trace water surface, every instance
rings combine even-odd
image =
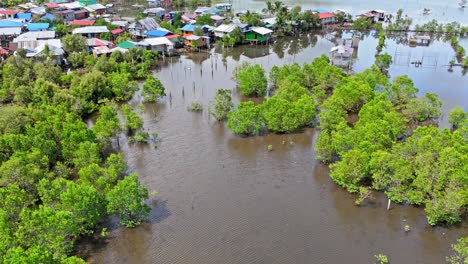
[[[112,230],[107,243],[101,248],[96,248],[88,260],[93,263],[158,263],[162,264],[191,263],[373,263],[375,253],[387,254],[392,263],[444,263],[445,256],[450,254],[449,245],[459,237],[468,235],[467,225],[457,225],[450,228],[428,226],[422,208],[395,205],[387,212],[385,195],[377,193],[360,207],[354,205],[355,197],[334,184],[329,178],[326,166],[314,160],[314,145],[319,132],[314,129],[307,129],[301,133],[286,135],[270,135],[245,138],[233,135],[223,124],[215,122],[205,111],[217,88],[233,89],[235,103],[242,99],[230,77],[235,66],[244,61],[261,64],[268,72],[273,65],[309,62],[335,45],[336,36],[318,36],[310,34],[297,39],[283,39],[270,46],[247,46],[227,50],[217,49],[202,53],[195,53],[177,58],[167,58],[155,74],[166,86],[168,97],[156,104],[146,104],[143,116],[146,130],[158,132],[162,140],[157,146],[123,146],[123,151],[131,169],[138,173],[141,181],[152,191],[158,191],[158,195],[149,201],[152,211],[148,223],[133,229],[117,228]],[[437,41],[430,48],[413,48],[410,53],[416,58],[426,51],[437,52],[440,58],[437,67],[414,68],[410,65],[393,65],[390,70],[390,75],[407,74],[413,79],[422,92],[437,92],[444,101],[444,112],[456,105],[468,108],[468,90],[466,78],[459,69],[449,74],[445,65],[454,56],[449,44]],[[354,71],[361,71],[372,64],[377,41],[370,35],[360,45]],[[186,108],[193,101],[200,101],[206,109],[202,113],[187,112]],[[394,55],[397,43],[389,39],[386,51]],[[411,232],[405,234],[403,227],[407,224],[411,226]],[[136,107],[140,100],[137,95],[132,102]],[[269,144],[273,145],[274,151],[266,151]]]

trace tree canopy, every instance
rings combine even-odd
[[[136,175],[126,175],[127,168],[122,155],[113,152],[111,146],[120,133],[122,126],[116,101],[129,100],[138,88],[134,79],[147,74],[152,64],[153,53],[138,50],[129,55],[119,54],[98,59],[84,53],[84,41],[75,35],[67,35],[64,39],[64,47],[71,55],[70,59],[73,69],[80,69],[67,74],[50,61],[38,62],[18,56],[11,56],[2,63],[0,85],[0,187],[0,263],[85,263],[73,255],[75,242],[80,236],[94,234],[109,215],[116,215],[124,226],[134,226],[145,220],[150,208],[143,203],[148,197],[148,191],[139,182]],[[142,128],[142,119],[125,105],[121,110],[125,119],[125,128],[137,130]],[[88,127],[84,119],[95,112],[97,117],[93,125]]]

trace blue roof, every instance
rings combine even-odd
[[[318,8],[314,11],[317,11],[319,13],[330,13],[330,11],[323,8]]]
[[[49,13],[48,13],[40,18],[44,19],[49,20],[51,21],[54,21],[56,19],[55,16]]]
[[[196,28],[200,27],[195,25],[190,24],[186,24],[185,26],[181,28],[182,31],[186,31],[193,32]]]
[[[27,21],[31,20],[32,16],[32,13],[18,13],[16,14],[17,18],[21,19],[25,19]]]
[[[149,37],[163,37],[171,33],[172,32],[161,30],[151,30],[146,33],[146,35]]]
[[[15,27],[23,27],[24,24],[20,22],[5,20],[0,20],[0,28]]]
[[[37,31],[44,30],[49,28],[49,23],[31,23],[27,24],[27,29],[30,31]]]

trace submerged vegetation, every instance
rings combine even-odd
[[[124,54],[116,52],[109,58],[102,57],[98,58],[76,51],[79,47],[64,45],[73,55],[72,64],[75,69],[66,74],[46,54],[40,62],[18,56],[11,56],[2,63],[1,73],[0,98],[2,104],[0,111],[0,263],[84,263],[80,258],[68,256],[73,252],[75,242],[79,237],[99,234],[99,226],[110,215],[115,215],[123,226],[133,227],[145,220],[150,208],[143,202],[149,195],[145,187],[140,184],[135,174],[128,174],[122,154],[113,153],[114,146],[119,144],[119,135],[123,128],[140,139],[144,121],[126,103],[120,108],[125,121],[122,126],[118,114],[119,108],[115,102],[128,100],[138,88],[134,80],[148,74],[156,54],[140,49],[133,49]],[[164,95],[164,89],[150,77],[146,88],[149,101]],[[93,127],[87,127],[84,120],[94,113],[99,113]]]

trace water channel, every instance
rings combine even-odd
[[[232,89],[235,102],[243,100],[230,77],[235,67],[243,61],[260,64],[268,71],[275,65],[309,62],[334,47],[333,36],[308,34],[294,39],[282,39],[270,46],[245,46],[228,50],[214,49],[205,53],[194,53],[165,60],[155,74],[164,83],[168,96],[158,103],[146,104],[143,116],[146,130],[158,132],[162,140],[157,146],[123,145],[123,151],[131,169],[139,174],[141,182],[159,194],[149,201],[152,211],[148,222],[134,229],[112,228],[106,244],[94,249],[88,259],[92,263],[204,263],[373,263],[375,254],[385,253],[393,263],[444,263],[445,257],[450,254],[449,246],[459,237],[468,235],[467,224],[456,225],[449,228],[428,226],[423,210],[412,206],[394,205],[387,212],[385,195],[374,192],[374,198],[359,207],[354,205],[354,197],[333,183],[328,176],[328,167],[314,160],[314,146],[319,131],[308,128],[302,133],[287,135],[270,135],[244,138],[234,135],[223,124],[213,121],[206,110],[218,87]],[[448,42],[436,41],[429,47],[410,48],[388,38],[385,51],[393,55],[410,53],[410,59],[425,57],[437,58],[437,65],[418,68],[397,61],[390,69],[391,77],[408,73],[422,93],[436,92],[444,102],[444,113],[440,121],[442,125],[447,124],[447,113],[456,105],[468,108],[468,83],[460,68],[448,73],[446,66],[455,54]],[[372,64],[377,41],[371,34],[361,42],[353,69],[360,72]],[[186,107],[194,101],[200,101],[206,109],[201,113],[188,112]],[[136,107],[141,101],[137,94],[131,102]],[[407,224],[411,226],[411,232],[405,234],[403,227]],[[461,40],[461,44],[468,49],[467,40]],[[274,151],[266,151],[269,144],[273,145]]]

